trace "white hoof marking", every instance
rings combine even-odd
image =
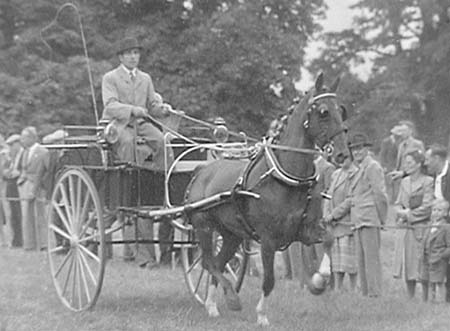
[[[269,322],[267,317],[266,315],[258,314],[257,320],[257,324],[264,327],[269,326]]]

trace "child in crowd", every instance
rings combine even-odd
[[[431,216],[431,226],[427,230],[423,239],[422,256],[422,270],[421,274],[423,290],[423,300],[428,301],[428,290],[431,289],[431,301],[440,302],[445,302],[445,288],[444,284],[446,280],[446,270],[450,254],[450,225],[447,221],[449,214],[449,202],[443,199],[437,199],[433,202]]]

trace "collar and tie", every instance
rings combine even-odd
[[[28,164],[29,152],[29,148],[27,148],[23,150],[21,157],[21,169],[24,170],[27,168]]]

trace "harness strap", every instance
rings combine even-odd
[[[251,170],[257,162],[262,154],[260,152],[252,161],[248,163],[237,180],[232,190],[231,199],[236,208],[237,212],[236,218],[248,236],[256,242],[260,242],[260,238],[256,232],[255,228],[252,226],[250,224],[245,216],[246,212],[246,200],[239,196],[239,192],[243,191],[248,192],[252,191],[246,191],[247,181],[248,176]]]
[[[264,153],[269,169],[270,174],[277,179],[290,186],[300,186],[308,183],[317,181],[319,175],[316,167],[313,175],[308,177],[302,178],[289,174],[282,168],[273,152],[271,148],[264,146]]]

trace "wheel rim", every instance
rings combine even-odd
[[[101,203],[96,189],[88,174],[83,169],[69,169],[60,176],[54,188],[49,209],[48,226],[48,254],[51,274],[58,296],[65,306],[74,311],[80,311],[88,309],[94,306],[101,289],[105,265],[105,248],[104,227]]]
[[[181,248],[181,255],[185,280],[189,291],[200,304],[204,304],[208,295],[209,286],[212,280],[212,277],[207,270],[202,267],[202,251],[198,244],[195,243],[193,231],[189,231],[189,233],[184,235],[183,241],[189,242],[192,244],[183,244]],[[248,261],[248,256],[244,251],[241,245],[233,258],[229,261],[225,267],[224,275],[231,281],[236,291],[239,292],[242,286]],[[219,251],[222,244],[222,239],[216,231],[213,237],[213,244],[215,248],[215,256]]]

